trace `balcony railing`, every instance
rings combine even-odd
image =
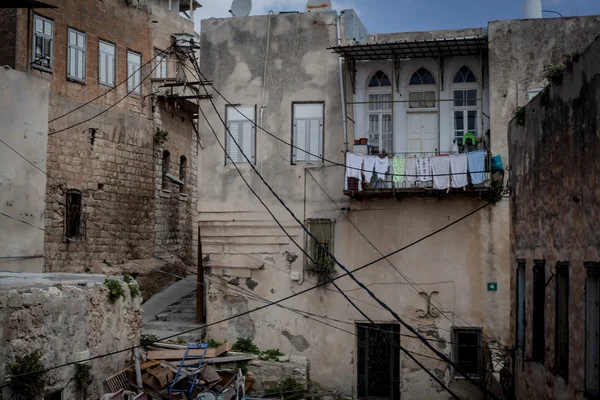
[[[357,198],[365,197],[397,196],[450,194],[457,195],[478,195],[488,190],[492,180],[491,167],[491,153],[487,151],[471,152],[471,163],[467,154],[451,155],[437,152],[423,153],[397,153],[378,156],[348,153],[346,160],[346,181],[344,193],[349,196]],[[474,168],[477,164],[481,168]]]

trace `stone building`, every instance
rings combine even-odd
[[[113,302],[109,299],[109,290],[103,283],[106,277],[97,275],[9,273],[2,272],[0,278],[0,380],[3,386],[0,390],[0,397],[7,399],[17,398],[11,395],[11,386],[4,386],[11,374],[10,365],[16,362],[17,357],[23,357],[38,351],[43,368],[52,368],[63,364],[82,361],[89,367],[89,378],[92,382],[84,383],[74,379],[80,368],[78,363],[54,369],[43,375],[46,382],[41,398],[48,399],[99,399],[104,393],[105,380],[132,364],[132,347],[139,345],[141,320],[140,309],[140,297],[132,297],[130,290],[123,282],[124,296]],[[112,352],[116,353],[89,361],[84,360]]]
[[[1,227],[0,232],[0,270],[9,271],[42,272],[44,265],[44,220],[46,177],[43,172],[46,168],[47,150],[47,131],[49,83],[42,79],[4,67],[0,67],[0,119],[2,126],[0,133],[0,196]],[[31,164],[13,151],[8,146],[18,150]]]
[[[596,398],[600,395],[599,346],[600,316],[599,303],[600,245],[599,194],[595,184],[600,166],[597,160],[600,132],[598,121],[600,113],[600,39],[596,39],[585,51],[573,51],[564,71],[554,72],[552,84],[521,110],[520,116],[511,123],[508,136],[512,170],[513,197],[511,201],[511,263],[514,277],[511,284],[511,330],[515,336],[516,354],[514,368],[516,399],[573,399]]]
[[[198,185],[204,188],[198,204],[203,266],[214,276],[206,283],[207,323],[215,322],[309,288],[341,270],[319,276],[301,247],[315,260],[323,255],[250,167],[250,162],[307,228],[351,271],[457,221],[452,227],[356,273],[356,277],[450,358],[497,393],[511,388],[500,386],[509,366],[512,332],[510,327],[511,279],[509,236],[509,201],[498,197],[502,175],[485,172],[483,184],[469,186],[464,190],[435,190],[428,184],[419,185],[394,182],[392,174],[383,172],[380,181],[365,182],[365,187],[346,187],[345,160],[350,153],[436,156],[482,149],[487,152],[486,172],[492,156],[501,154],[504,165],[510,165],[506,128],[517,106],[523,105],[546,85],[542,66],[561,60],[564,52],[579,52],[593,40],[599,30],[599,17],[491,21],[487,27],[453,31],[413,32],[369,36],[353,10],[336,12],[282,14],[202,21],[200,69],[227,101],[215,94],[215,106],[201,104],[213,128],[202,119],[198,122],[205,149],[201,150]],[[279,348],[284,353],[306,356],[311,362],[311,380],[349,396],[395,398],[402,396],[445,400],[449,395],[399,349],[399,345],[422,356],[423,364],[463,399],[483,399],[483,394],[444,363],[430,358],[432,353],[346,276],[336,282],[365,313],[393,336],[379,335],[330,283],[282,304],[295,310],[272,307],[210,327],[208,335],[218,340],[251,337],[261,348]],[[248,183],[274,213],[290,237],[285,234],[250,191],[221,147],[225,147]],[[239,143],[248,161],[232,140],[232,134]],[[224,288],[226,282],[240,285],[236,288]],[[495,202],[474,213],[491,199]],[[472,135],[470,144],[462,139]]]
[[[49,137],[48,142],[45,255],[46,271],[84,272],[109,267],[117,268],[123,262],[134,261],[140,273],[144,273],[144,261],[156,257],[172,260],[183,260],[185,265],[193,267],[197,258],[196,196],[197,138],[194,115],[197,111],[197,102],[187,81],[194,80],[186,69],[185,58],[193,49],[194,34],[193,9],[201,6],[194,0],[169,1],[151,0],[111,0],[107,1],[49,0],[36,9],[3,9],[0,13],[0,29],[7,40],[0,54],[0,63],[50,81]]]

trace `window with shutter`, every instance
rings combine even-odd
[[[155,52],[155,78],[168,78],[168,59],[166,53],[157,49]]]
[[[139,95],[141,94],[141,54],[129,51],[127,53],[127,65],[128,77],[127,81],[128,93],[131,93]]]
[[[255,107],[237,107],[227,106],[227,113],[226,147],[229,158],[226,154],[226,163],[229,164],[233,161],[236,164],[241,164],[250,162],[255,163],[255,153],[256,131],[254,123],[255,119]]]
[[[295,103],[293,106],[294,129],[293,134],[293,146],[292,153],[294,162],[321,162],[323,158],[323,130],[324,110],[323,103]]]
[[[52,71],[53,63],[52,55],[53,37],[53,21],[35,14],[34,18],[33,47],[33,60],[32,65],[37,68],[49,71]]]
[[[115,86],[115,45],[111,43],[100,40],[99,43],[99,82],[104,85],[109,86]]]
[[[69,28],[68,31],[68,64],[67,77],[81,82],[85,82],[85,46],[86,44],[85,33]]]
[[[333,254],[334,248],[334,221],[330,219],[309,219],[307,222],[308,228],[311,234],[317,239],[319,243],[317,243],[311,237],[307,236],[307,252],[313,260],[319,260],[325,258],[329,258],[329,254]],[[307,263],[311,261],[307,259]]]

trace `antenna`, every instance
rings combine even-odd
[[[308,0],[306,4],[305,11],[306,12],[325,11],[332,10],[332,4],[331,0]]]
[[[229,11],[234,17],[245,17],[249,15],[251,11],[252,7],[252,0],[233,0],[231,7]]]

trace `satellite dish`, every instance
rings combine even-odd
[[[305,8],[305,12],[325,11],[332,10],[332,2],[329,0],[308,0],[308,1]]]
[[[251,11],[252,7],[252,0],[233,0],[230,12],[234,17],[245,17],[249,15]]]

